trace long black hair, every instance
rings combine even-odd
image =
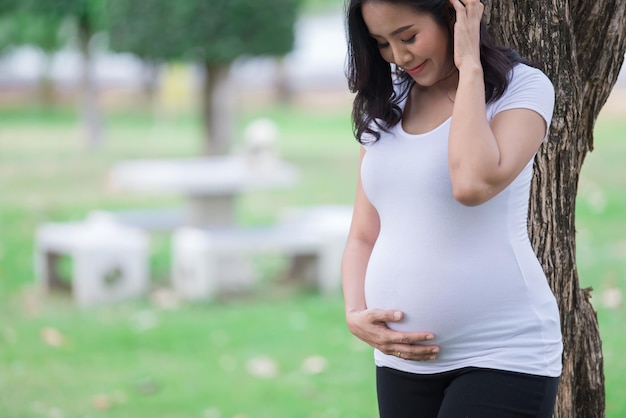
[[[360,143],[377,141],[380,137],[380,130],[387,130],[401,120],[402,114],[399,104],[408,94],[413,83],[411,76],[403,72],[395,72],[392,77],[393,67],[382,58],[377,43],[370,35],[362,14],[362,5],[369,1],[382,1],[393,4],[406,4],[421,13],[429,13],[436,22],[446,29],[449,35],[449,52],[453,54],[455,11],[448,0],[349,0],[346,4],[346,24],[348,43],[347,77],[350,91],[356,94],[353,104],[352,115],[354,135]],[[486,103],[491,102],[501,97],[508,85],[508,73],[517,63],[526,62],[512,49],[496,45],[489,36],[486,25],[481,21],[480,32],[480,55],[484,76]],[[394,84],[399,85],[400,89],[394,89]]]

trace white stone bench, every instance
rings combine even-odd
[[[106,302],[110,302],[142,295],[146,292],[149,280],[148,273],[148,251],[149,243],[147,235],[139,229],[123,226],[111,220],[110,216],[94,214],[83,222],[47,223],[37,229],[35,248],[35,271],[38,282],[45,291],[56,284],[61,283],[58,270],[60,257],[70,257],[72,267],[70,281],[73,297],[79,305],[84,307]]]
[[[350,207],[340,206],[324,206],[311,208],[297,208],[284,211],[279,222],[273,226],[254,228],[229,228],[215,229],[181,228],[175,231],[172,238],[172,285],[181,296],[188,299],[212,299],[227,285],[229,280],[242,272],[232,272],[233,266],[244,270],[243,274],[253,275],[246,271],[246,256],[254,254],[284,254],[309,265],[318,287],[322,293],[330,294],[340,289],[340,267],[342,255],[350,224],[352,211]]]
[[[155,232],[170,232],[177,228],[185,225],[187,221],[187,214],[185,210],[181,208],[158,208],[156,209],[137,209],[109,211],[92,211],[89,216],[107,217],[112,221],[120,225],[142,230],[150,233]]]

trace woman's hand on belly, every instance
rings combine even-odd
[[[346,314],[346,319],[349,329],[355,336],[383,353],[396,356],[406,360],[426,361],[425,360],[435,360],[439,351],[439,346],[423,344],[435,338],[431,332],[402,332],[391,330],[386,323],[401,321],[403,316],[402,312],[391,310],[368,309],[360,311],[351,311]]]

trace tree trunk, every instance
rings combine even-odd
[[[51,75],[51,68],[52,54],[45,51],[41,51],[43,62],[43,69],[38,82],[37,91],[38,89],[37,96],[39,104],[44,107],[50,107],[56,104],[56,97],[55,84]]]
[[[278,103],[285,105],[289,105],[293,102],[294,92],[292,88],[289,84],[288,70],[287,67],[285,57],[276,58],[276,68],[274,84],[274,88],[276,96]]]
[[[78,37],[82,59],[82,69],[80,90],[82,106],[81,107],[85,140],[87,147],[93,149],[100,147],[102,140],[102,124],[97,95],[97,87],[93,78],[93,66],[90,42],[93,34],[88,21],[84,18],[79,18],[78,27]]]
[[[226,64],[216,64],[204,63],[204,90],[202,99],[203,103],[203,114],[205,133],[205,154],[210,155],[223,155],[229,152],[232,143],[234,119],[234,94],[229,81],[230,65]]]
[[[622,0],[580,0],[571,2],[567,0],[485,0],[485,18],[496,41],[514,47],[524,56],[538,63],[551,79],[556,89],[556,105],[549,138],[536,157],[529,212],[529,230],[534,248],[542,264],[559,303],[564,343],[563,371],[555,413],[555,418],[588,418],[605,417],[605,404],[603,358],[597,318],[589,301],[591,289],[580,289],[576,267],[575,240],[575,202],[580,171],[587,152],[593,150],[593,129],[597,117],[615,83],[624,58],[626,47],[626,3]]]
[[[142,63],[143,65],[142,81],[141,86],[141,98],[143,105],[154,110],[158,88],[160,75],[160,63],[150,59],[143,59]]]

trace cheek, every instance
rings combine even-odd
[[[392,63],[393,63],[393,54],[390,48],[379,49],[382,58],[387,62]]]
[[[443,61],[448,61],[449,58],[452,57],[452,52],[449,44],[447,40],[447,38],[443,38],[438,39],[438,42],[432,44],[437,46],[436,47],[436,51]]]

